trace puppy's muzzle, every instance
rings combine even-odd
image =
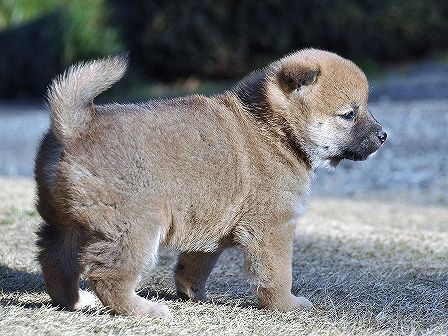
[[[387,138],[387,133],[385,132],[380,124],[376,122],[368,128],[367,127],[367,132],[354,138],[350,145],[344,148],[342,152],[342,158],[351,160],[358,161],[366,160],[371,154],[375,152],[383,145]]]

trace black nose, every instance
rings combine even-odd
[[[382,144],[383,143],[386,141],[387,137],[387,133],[383,131],[379,131],[381,132],[378,132],[378,137]]]

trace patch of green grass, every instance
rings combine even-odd
[[[0,220],[0,225],[9,225],[13,223],[15,218],[17,217],[18,211],[16,208],[12,207],[11,207],[4,213],[2,218]]]
[[[10,207],[10,208],[6,210],[0,219],[0,225],[8,225],[12,224],[16,220],[31,219],[35,219],[39,217],[39,215],[36,209],[32,208],[24,210],[20,210],[14,207]]]
[[[7,225],[13,224],[11,223],[13,222],[12,218],[6,217],[8,218],[1,218],[0,221],[0,226]]]
[[[35,210],[37,209],[28,209],[30,210],[26,210],[25,213],[27,217],[31,218],[35,219],[33,218],[38,218],[39,215],[37,211]]]

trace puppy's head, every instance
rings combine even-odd
[[[358,160],[364,160],[381,147],[387,136],[378,121],[373,117],[368,108],[368,81],[363,72],[352,62],[332,53],[320,50],[309,49],[300,51],[288,56],[273,64],[270,79],[266,88],[267,97],[273,110],[284,117],[295,136],[310,159],[314,167],[330,165],[334,167],[343,159]]]

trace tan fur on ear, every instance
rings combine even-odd
[[[315,83],[321,71],[319,66],[311,67],[307,65],[293,64],[284,64],[278,74],[278,79],[280,86],[285,93],[288,94],[295,90],[301,88],[299,87],[310,85]]]

